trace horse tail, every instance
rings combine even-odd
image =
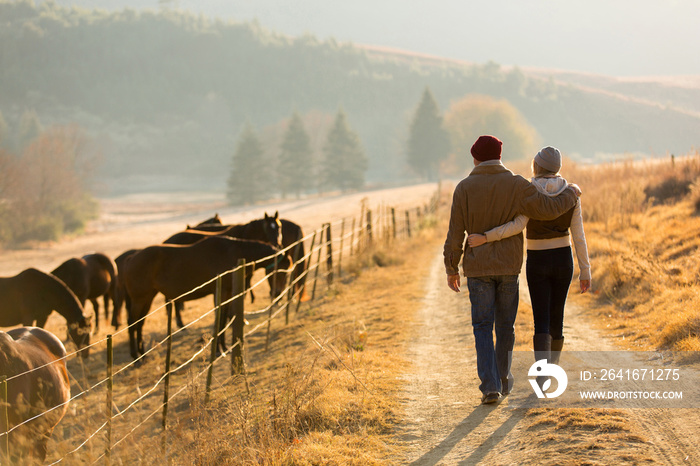
[[[101,253],[96,253],[91,256],[96,259],[97,263],[109,274],[110,278],[110,285],[108,293],[114,303],[115,283],[117,275],[117,268],[116,264],[110,257],[105,254]]]
[[[138,251],[138,249],[131,249],[118,256],[114,261],[117,271],[114,282],[113,301],[113,314],[111,323],[113,327],[118,328],[120,324],[120,315],[122,307],[126,302],[127,308],[129,305],[129,301],[124,280],[124,275],[125,265],[131,255],[132,255]]]

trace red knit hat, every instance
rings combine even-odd
[[[494,136],[488,135],[484,135],[479,137],[471,148],[471,153],[474,158],[480,161],[497,160],[501,158],[501,152],[502,142]]]

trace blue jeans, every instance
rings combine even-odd
[[[477,356],[477,370],[481,383],[479,387],[482,393],[501,392],[501,378],[513,379],[510,371],[511,357],[515,338],[514,327],[519,301],[519,277],[515,275],[501,275],[497,276],[467,277],[467,283],[470,297],[472,322]],[[495,324],[496,340],[495,348],[493,337],[494,324]]]

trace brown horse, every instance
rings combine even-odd
[[[284,290],[286,279],[285,271],[291,265],[287,256],[273,256],[279,250],[266,243],[258,241],[235,239],[224,236],[214,236],[190,245],[157,245],[148,247],[128,257],[125,264],[123,276],[129,301],[127,306],[131,355],[135,359],[144,353],[142,334],[144,320],[156,295],[160,292],[165,296],[166,302],[178,299],[183,302],[200,298],[215,293],[215,282],[198,289],[202,284],[235,267],[239,259],[244,259],[248,263],[268,258],[252,266],[270,268],[277,266],[281,274],[275,281],[277,285],[275,293],[280,294]],[[231,279],[223,279],[222,300],[227,300],[233,296],[233,285]],[[223,346],[223,341],[219,340],[219,345]],[[228,309],[223,315],[228,316]]]
[[[250,223],[259,222],[258,225],[270,225],[267,231],[274,231],[274,227],[270,222],[279,225],[278,229],[281,236],[278,244],[283,248],[296,244],[290,251],[295,266],[289,281],[296,281],[295,287],[302,300],[309,299],[305,292],[306,270],[308,262],[304,259],[305,253],[305,248],[302,240],[304,236],[301,226],[294,222],[287,219],[281,219],[277,210],[273,217],[265,213],[264,218]],[[235,237],[242,237],[240,231],[236,231],[235,226],[240,229],[240,225],[205,224],[190,229],[185,232],[179,233],[165,241],[174,244],[182,244],[190,238],[196,238],[194,230],[199,230],[207,232],[216,232]],[[249,234],[254,232],[257,236],[244,236],[272,243],[272,239],[266,239],[260,233],[260,228],[247,230]]]
[[[246,224],[224,225],[218,225],[210,224],[211,230],[207,230],[189,229],[175,234],[164,241],[164,244],[179,244],[181,245],[192,244],[206,237],[219,236],[226,236],[234,238],[257,240],[266,242],[277,247],[281,247],[282,235],[281,225],[277,212],[274,217],[266,215],[261,219],[254,220]],[[250,290],[251,302],[254,302],[255,298],[254,292],[250,287],[250,283],[252,278],[252,274],[246,274],[246,288]],[[181,323],[180,312],[182,307],[176,303],[176,319]],[[268,281],[272,286],[272,278],[268,276]]]
[[[246,238],[257,239],[277,244],[284,248],[296,243],[298,244],[291,249],[292,257],[295,266],[292,274],[291,281],[297,280],[296,288],[303,300],[305,296],[305,286],[307,261],[304,260],[305,252],[303,241],[303,231],[300,225],[287,219],[281,219],[277,210],[273,216],[269,216],[265,211],[264,218],[250,223],[250,225],[256,222],[260,225],[270,225],[264,235],[260,235],[260,229],[248,229],[249,235],[254,232],[257,236],[245,236]],[[186,241],[196,238],[194,230],[199,230],[205,232],[216,232],[220,234],[227,234],[233,237],[240,237],[240,230],[236,231],[235,227],[241,229],[241,225],[227,225],[215,222],[210,224],[204,223],[194,227],[188,227],[187,233],[182,232],[172,236],[165,242],[172,244],[192,244]],[[274,226],[271,222],[278,225],[280,240],[276,243],[268,236],[270,231],[274,231]]]
[[[245,224],[221,225],[213,225],[196,227],[174,234],[163,242],[165,244],[191,244],[205,237],[218,235],[244,239],[252,239],[266,242],[275,246],[280,247],[282,243],[282,226],[277,215],[272,217],[265,214],[264,218],[254,220]],[[199,229],[207,227],[207,230]]]
[[[109,301],[113,300],[116,272],[116,265],[109,257],[102,253],[87,254],[81,258],[75,258],[69,259],[53,270],[52,274],[62,280],[74,293],[84,308],[87,299],[92,303],[95,316],[95,330],[99,330],[99,304],[96,298],[103,297],[105,321],[109,320]]]
[[[83,309],[75,295],[61,280],[52,275],[30,267],[13,277],[0,277],[0,327],[6,327],[18,325],[44,327],[50,313],[55,310],[66,319],[70,337],[80,349],[85,348],[80,353],[84,358],[88,357],[90,334],[90,319],[83,316]]]
[[[129,306],[123,276],[126,259],[141,249],[130,249],[121,254],[117,257],[114,260],[117,269],[117,273],[114,286],[113,303],[112,326],[116,329],[120,326],[120,315],[122,307],[126,301],[127,308]]]
[[[66,350],[60,340],[50,332],[36,327],[23,327],[4,332],[0,331],[0,373],[10,378],[19,374],[25,374],[7,381],[8,399],[8,417],[9,425],[5,425],[5,419],[0,415],[0,433],[5,432],[42,413],[47,413],[13,430],[9,435],[10,452],[3,452],[9,463],[43,462],[47,453],[47,443],[54,429],[67,412],[70,395],[70,385],[65,363]]]

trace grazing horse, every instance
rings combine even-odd
[[[150,246],[128,257],[124,267],[123,277],[129,299],[127,306],[129,321],[129,335],[131,355],[135,359],[145,353],[143,345],[142,333],[145,317],[148,313],[153,300],[160,291],[165,297],[166,302],[179,298],[182,302],[200,298],[215,293],[215,281],[201,288],[200,285],[235,267],[240,258],[249,263],[266,258],[252,268],[264,267],[269,268],[277,266],[282,275],[290,265],[288,257],[273,256],[279,250],[264,242],[231,238],[224,236],[212,236],[191,245],[177,245],[167,244]],[[232,279],[224,279],[222,285],[222,302],[230,299],[234,294]],[[286,276],[276,278],[277,288],[274,293],[281,293],[284,289]],[[225,349],[223,338],[219,342],[219,346]],[[223,316],[229,316],[228,306]],[[228,319],[220,319],[224,322]]]
[[[179,244],[181,245],[192,244],[206,237],[219,236],[226,236],[234,238],[257,240],[263,241],[280,248],[282,241],[282,225],[276,212],[274,217],[266,215],[261,219],[254,220],[246,224],[226,225],[219,225],[221,229],[209,231],[205,230],[189,229],[175,234],[164,241],[164,244]],[[253,291],[250,287],[250,283],[252,278],[252,274],[246,274],[246,288],[250,290],[251,302],[254,302],[255,298]],[[176,319],[181,323],[180,312],[182,307],[176,303]],[[271,287],[271,296],[272,294],[272,286],[271,277],[267,277]]]
[[[4,332],[0,331],[0,374],[10,377],[24,374],[7,381],[8,399],[8,417],[9,425],[5,425],[5,419],[0,415],[0,433],[15,428],[9,435],[10,450],[7,458],[11,464],[25,464],[26,460],[43,462],[47,454],[47,443],[54,429],[67,412],[70,398],[70,384],[65,362],[66,351],[60,340],[53,334],[43,329],[35,327],[23,327]],[[16,428],[15,427],[42,413],[46,413]]]
[[[296,223],[286,219],[280,219],[278,211],[272,217],[265,213],[264,218],[247,224],[267,225],[266,234],[268,239],[260,235],[260,229],[251,228],[246,231],[251,235],[253,231],[259,236],[244,236],[248,238],[272,242],[269,232],[274,232],[274,224],[278,225],[280,240],[277,244],[284,248],[297,243],[290,251],[294,265],[294,269],[290,278],[290,283],[297,281],[295,286],[301,300],[305,301],[309,299],[305,291],[307,261],[304,259],[305,253],[302,228]],[[211,224],[196,227],[174,235],[165,242],[172,244],[190,244],[185,241],[196,241],[204,236],[196,236],[195,229],[204,232],[215,232],[235,237],[240,237],[242,225],[229,225]],[[251,289],[251,300],[255,299]]]
[[[102,253],[87,254],[81,258],[70,258],[53,270],[52,274],[62,280],[74,293],[84,308],[86,300],[91,300],[95,316],[95,331],[99,330],[99,305],[97,299],[103,296],[105,321],[109,319],[109,300],[113,299],[116,274],[116,265],[109,257]]]
[[[50,313],[55,310],[66,319],[70,337],[74,341],[84,358],[88,357],[90,334],[90,319],[83,316],[83,308],[73,292],[59,279],[52,275],[30,267],[13,277],[0,277],[0,327],[6,327],[18,325],[44,327]]]

